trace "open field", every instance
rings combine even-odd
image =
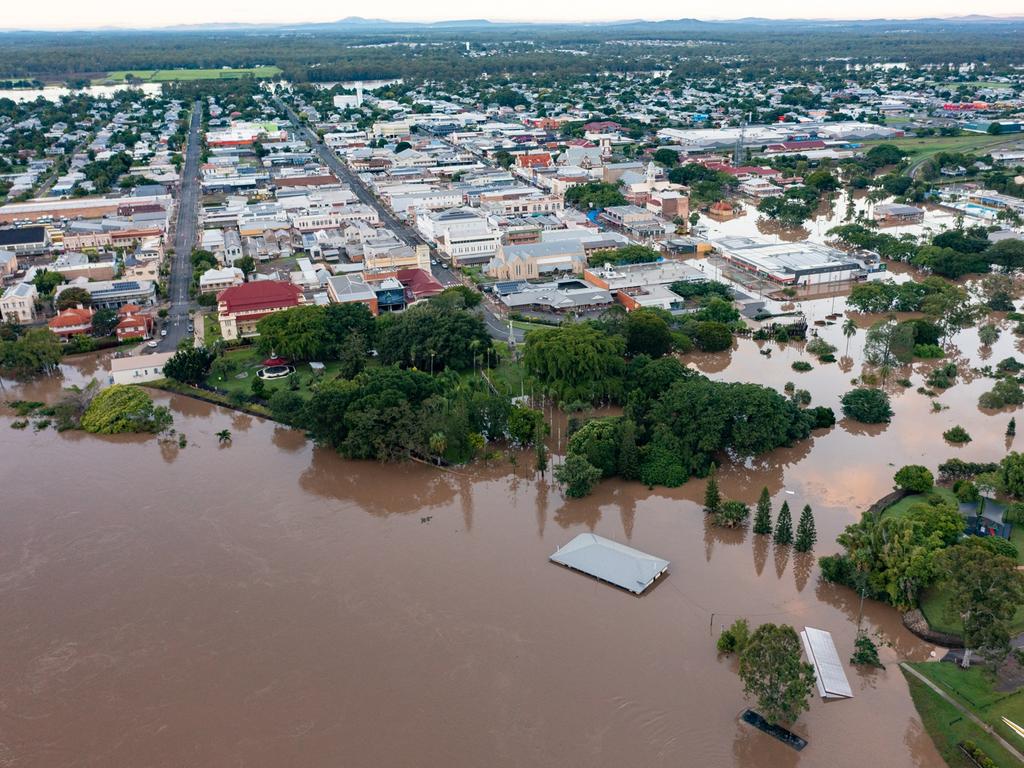
[[[278,67],[271,65],[248,68],[171,69],[157,70],[129,70],[111,72],[97,82],[124,82],[129,74],[143,82],[166,82],[217,79],[236,79],[249,76],[256,78],[270,78],[282,73]]]
[[[948,765],[957,768],[971,765],[970,761],[960,752],[957,745],[962,741],[972,741],[1001,766],[1015,765],[1015,761],[995,740],[924,684],[909,674],[904,673],[916,708],[927,731]],[[936,683],[987,722],[997,711],[1018,723],[1024,701],[1019,693],[1009,700],[1010,704],[992,706],[990,712],[976,709],[945,684],[948,674],[961,675],[965,678],[976,677],[983,674],[980,669],[961,670],[953,664],[932,662],[913,664],[913,668]],[[1007,738],[1007,730],[1004,725],[1000,732]],[[1017,716],[1007,713],[1014,710]]]
[[[912,137],[881,140],[874,140],[863,142],[866,148],[879,144],[893,144],[908,153],[912,162],[942,152],[970,152],[977,153],[993,146],[1014,141],[1013,135],[966,134],[961,136],[932,136],[917,138]],[[1018,139],[1024,136],[1018,135]]]

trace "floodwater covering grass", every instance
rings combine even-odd
[[[139,81],[146,82],[165,82],[220,79],[238,79],[244,77],[253,77],[259,79],[266,79],[281,74],[282,70],[275,65],[244,68],[171,69],[151,70],[126,70],[109,72],[106,77],[97,82],[124,82],[129,74]]]
[[[1017,762],[998,743],[982,729],[965,717],[951,704],[944,700],[926,685],[908,673],[904,672],[913,702],[925,728],[948,765],[952,768],[969,768],[973,765],[958,748],[959,742],[972,741],[1001,766],[1011,766]],[[941,667],[948,667],[955,672],[959,669],[952,664],[931,662],[910,665],[918,672],[935,681],[931,673]],[[949,694],[960,700],[953,690]],[[966,706],[971,707],[967,702],[962,702]],[[976,712],[983,720],[982,713]],[[944,689],[944,684],[936,681]],[[1021,721],[1011,717],[1016,723]]]

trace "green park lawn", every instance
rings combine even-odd
[[[925,495],[910,495],[902,499],[884,510],[883,515],[895,517],[901,517],[907,514],[914,505],[927,502]],[[952,491],[944,487],[936,486],[934,491],[943,497],[947,501],[953,504],[957,504],[957,500]]]
[[[904,673],[915,706],[925,728],[948,765],[954,768],[967,768],[973,765],[959,750],[957,745],[962,741],[972,741],[1000,766],[1016,765],[1016,761],[989,735],[924,684],[909,674]],[[1018,693],[999,702],[995,698],[1006,694],[993,694],[990,683],[980,678],[985,674],[980,668],[974,667],[969,670],[962,670],[954,664],[931,662],[910,665],[917,671],[937,684],[970,709],[982,720],[990,723],[992,717],[999,721],[999,733],[1012,744],[1021,741],[998,719],[1002,714],[1019,723],[1024,715],[1024,694]],[[978,708],[957,694],[957,687],[981,703],[989,705],[984,709]],[[949,684],[957,686],[950,689]]]
[[[226,352],[223,359],[228,362],[229,372],[222,377],[215,367],[206,380],[206,384],[226,392],[229,397],[249,396],[252,391],[252,383],[261,367],[264,356],[258,353],[255,347],[251,346]],[[296,372],[287,378],[264,382],[263,398],[268,399],[276,390],[291,389],[293,378],[298,377],[300,385],[296,392],[305,399],[313,395],[310,386],[314,380],[314,374],[307,363],[296,363]],[[336,376],[340,368],[340,361],[326,362],[322,380],[329,380]]]
[[[169,69],[157,70],[126,70],[110,72],[98,82],[110,81],[115,82],[123,82],[129,74],[143,82],[166,82],[200,80],[217,79],[236,79],[248,76],[263,79],[274,77],[283,71],[279,68],[273,65],[248,68]]]

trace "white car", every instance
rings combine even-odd
[[[149,348],[154,348],[158,347],[158,343],[155,339],[150,341],[145,345]]]
[[[160,334],[162,337],[166,337],[167,335],[167,329],[161,329]]]

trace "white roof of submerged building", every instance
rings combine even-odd
[[[549,557],[551,561],[561,564],[637,594],[641,593],[667,570],[670,562],[591,533],[581,533]]]
[[[808,659],[814,667],[817,687],[822,698],[853,698],[853,693],[830,632],[810,627],[806,627],[800,634]]]

